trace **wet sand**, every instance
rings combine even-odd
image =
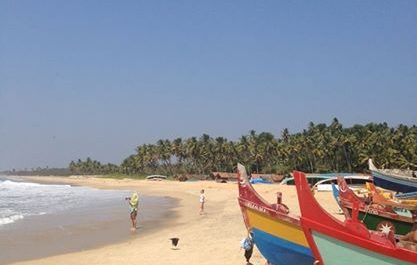
[[[171,213],[163,223],[157,223],[145,224],[156,228],[148,233],[143,233],[139,230],[136,236],[124,241],[92,249],[21,262],[12,263],[22,265],[88,264],[92,265],[121,264],[151,264],[164,265],[181,264],[226,265],[245,264],[243,252],[240,248],[240,240],[246,236],[246,231],[237,201],[238,192],[236,183],[216,183],[207,181],[182,183],[169,181],[121,180],[81,177],[64,178],[40,177],[31,180],[63,183],[110,189],[117,189],[138,190],[141,194],[151,196],[168,196],[177,200],[177,204],[171,207]],[[295,188],[291,186],[269,185],[255,185],[256,190],[266,199],[273,202],[277,191],[283,192],[283,202],[287,204],[294,213],[299,212],[296,196]],[[338,213],[338,208],[330,192],[326,193],[319,193],[315,196],[322,202],[331,213]],[[199,192],[203,187],[206,191],[206,211],[205,215],[199,215]],[[251,261],[254,265],[264,265],[265,261],[256,248]],[[180,237],[178,249],[173,250],[169,241],[171,237]],[[102,233],[107,233],[106,228],[101,228]],[[146,225],[139,220],[139,225]]]

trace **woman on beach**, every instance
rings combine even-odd
[[[201,189],[200,194],[200,215],[204,213],[204,208],[205,198],[206,200],[204,193],[204,189]]]
[[[132,224],[132,228],[131,229],[132,231],[136,230],[136,221],[138,209],[138,203],[139,199],[138,194],[137,192],[133,192],[132,196],[130,197],[125,198],[125,200],[129,200],[130,216]]]

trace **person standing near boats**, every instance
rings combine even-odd
[[[199,201],[200,203],[200,215],[204,214],[204,206],[206,199],[204,192],[205,192],[203,188],[202,190],[201,188]]]
[[[130,216],[132,224],[132,226],[131,230],[134,231],[137,229],[137,219],[138,207],[139,197],[137,192],[136,191],[130,196],[132,197],[127,197],[124,199],[129,201]]]
[[[244,249],[244,256],[246,260],[246,264],[248,265],[252,264],[250,262],[250,258],[252,257],[254,244],[253,240],[250,234],[250,232],[247,237],[243,239],[242,238],[241,244],[241,248]]]

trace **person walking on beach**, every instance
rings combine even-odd
[[[132,231],[136,230],[137,226],[136,225],[137,221],[136,221],[138,209],[138,205],[139,199],[138,194],[137,192],[133,192],[132,196],[124,199],[129,201],[130,215],[131,220],[132,224],[132,228],[131,229]]]
[[[252,237],[251,237],[249,233],[248,236],[241,241],[241,249],[242,247],[245,251],[244,254],[246,261],[246,265],[251,265],[250,261],[251,255],[252,257],[253,249],[254,245]]]
[[[201,189],[200,194],[200,200],[199,198],[200,206],[200,214],[201,216],[204,212],[204,206],[206,198],[205,197],[204,193],[204,189]]]

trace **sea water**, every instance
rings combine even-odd
[[[151,232],[161,226],[171,218],[171,210],[176,203],[172,198],[151,196],[144,196],[139,189],[138,230],[132,234],[128,202],[124,199],[130,196],[133,191],[121,190],[103,190],[80,186],[40,184],[20,181],[20,179],[0,177],[0,265],[16,261],[20,261],[88,249],[125,240],[135,236],[139,236]]]
[[[51,185],[13,181],[4,177],[0,177],[0,229],[10,225],[30,216],[35,216],[53,214],[74,209],[91,208],[103,207],[110,204],[114,203],[114,201],[120,201],[124,196],[128,196],[130,192],[124,191],[102,190],[85,187],[81,187],[66,185]]]

